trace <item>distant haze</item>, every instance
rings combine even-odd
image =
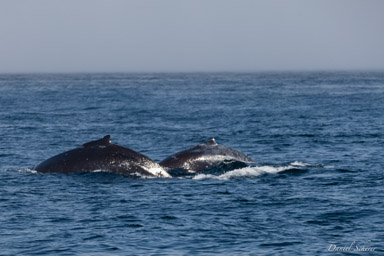
[[[328,70],[369,69],[384,70],[384,0],[356,0],[268,0],[264,1],[248,0],[189,0],[104,0],[1,0],[0,5],[0,73],[9,72],[142,72],[163,71],[167,72],[182,71],[254,71],[277,70]]]

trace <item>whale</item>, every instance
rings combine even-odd
[[[166,170],[158,164],[146,156],[133,150],[111,142],[111,138],[109,134],[100,139],[86,143],[81,146],[54,156],[36,165],[33,169],[39,173],[61,173],[65,174],[94,172],[99,170],[114,173],[120,175],[132,175],[158,177],[170,177]]]
[[[243,153],[237,150],[218,144],[214,138],[210,139],[210,140],[187,149],[176,153],[170,156],[159,162],[161,166],[169,170],[173,170],[175,169],[187,171],[192,173],[197,172],[208,170],[218,165],[226,160],[243,162],[246,163],[255,163],[250,157]]]

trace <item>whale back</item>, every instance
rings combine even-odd
[[[101,139],[93,141],[83,144],[83,147],[88,148],[101,147],[105,147],[111,145],[111,139],[110,135],[106,135]]]
[[[159,163],[160,165],[169,169],[183,169],[192,172],[197,172],[206,170],[210,169],[219,164],[225,160],[232,160],[244,162],[255,162],[249,157],[240,151],[218,144],[213,137],[212,139],[185,150],[176,153],[166,158]]]
[[[104,137],[104,138],[86,143],[79,147],[62,153],[52,157],[34,167],[36,171],[44,173],[77,173],[90,172],[98,170],[102,170],[118,174],[125,175],[137,174],[138,175],[169,177],[169,174],[158,164],[146,156],[131,149],[115,144],[111,143],[111,139],[109,135]]]

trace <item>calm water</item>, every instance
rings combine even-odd
[[[384,253],[384,73],[372,72],[324,73],[184,74],[68,74],[0,75],[0,255],[317,255],[337,255],[343,253],[327,252],[331,245],[348,246],[355,241],[356,245],[377,248],[372,252],[360,252],[361,256]],[[35,164],[57,154],[106,135],[111,134],[113,142],[132,148],[158,161],[178,151],[215,137],[217,142],[245,152],[258,162],[253,166],[246,166],[236,163],[225,163],[208,173],[193,176],[169,178],[133,179],[105,173],[92,173],[79,175],[37,174],[30,170]],[[360,254],[354,251],[345,254]]]

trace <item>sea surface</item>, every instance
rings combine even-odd
[[[384,72],[269,72],[264,73],[194,73],[4,74],[0,74],[0,255],[384,255]],[[107,135],[111,134],[112,142],[128,147],[158,161],[174,153],[213,138],[220,144],[242,151],[255,160],[257,164],[249,165],[226,161],[208,172],[194,175],[176,175],[171,178],[130,178],[103,172],[81,174],[39,174],[31,170],[36,164],[54,155]],[[341,247],[345,247],[343,253],[335,250]],[[363,246],[371,251],[360,251]]]

